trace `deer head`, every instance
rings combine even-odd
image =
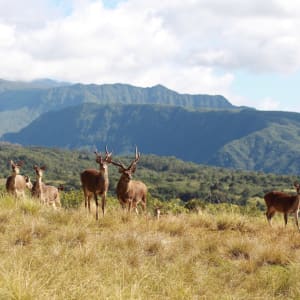
[[[136,170],[136,165],[140,158],[140,151],[139,153],[136,146],[135,154],[135,158],[127,168],[120,162],[117,162],[111,161],[112,164],[119,167],[119,173],[121,173],[123,177],[126,181],[130,181],[132,179],[132,175]]]
[[[15,161],[11,160],[10,163],[12,169],[12,173],[16,175],[20,173],[20,169],[23,165],[24,163],[23,161],[19,161],[15,163],[13,162]]]
[[[107,169],[107,165],[112,162],[112,152],[109,152],[106,145],[105,150],[105,157],[103,158],[101,153],[98,153],[96,149],[94,152],[96,156],[96,161],[99,165],[100,166],[100,170],[104,170],[103,171]]]
[[[33,166],[33,167],[35,171],[37,178],[42,178],[43,174],[43,173],[46,169],[46,166],[44,165],[40,167],[36,165]]]

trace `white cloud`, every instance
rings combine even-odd
[[[130,0],[119,3],[114,9],[105,7],[100,0],[78,0],[56,1],[60,5],[52,6],[50,0],[7,1],[0,0],[0,54],[1,58],[0,65],[0,78],[17,79],[27,79],[48,77],[72,81],[103,83],[124,82],[145,86],[161,83],[180,92],[199,93],[208,93],[230,95],[230,89],[234,79],[233,72],[238,69],[244,69],[256,72],[294,72],[300,69],[300,35],[298,30],[300,23],[300,2],[292,0],[242,0],[188,0],[184,1],[174,0]],[[266,101],[266,107],[276,107],[276,102]],[[214,71],[220,69],[226,70],[221,74]]]
[[[280,102],[273,99],[269,97],[262,99],[258,101],[256,102],[258,102],[256,107],[259,109],[264,110],[279,110],[280,104]]]

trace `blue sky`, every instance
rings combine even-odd
[[[6,59],[0,60],[0,78],[11,80],[30,80],[40,78],[50,78],[64,81],[100,84],[122,82],[144,87],[160,84],[182,93],[203,94],[222,94],[236,105],[244,105],[267,110],[283,110],[300,112],[300,106],[298,102],[300,73],[300,2],[293,0],[225,0],[151,0],[29,0],[20,2],[19,0],[0,0],[0,55]]]

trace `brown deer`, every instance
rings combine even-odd
[[[143,182],[139,181],[132,180],[132,175],[136,170],[136,165],[140,158],[140,153],[138,153],[136,146],[135,158],[127,168],[122,164],[112,161],[112,164],[119,167],[119,172],[122,174],[118,182],[116,190],[118,199],[124,210],[127,205],[129,213],[133,207],[138,215],[137,205],[140,203],[144,212],[146,209],[147,190],[147,186]]]
[[[296,187],[297,195],[290,195],[283,192],[275,191],[270,192],[265,195],[264,198],[267,207],[267,211],[266,213],[267,219],[271,227],[271,220],[274,215],[276,212],[280,212],[284,214],[285,227],[287,224],[288,218],[288,214],[290,213],[294,213],[295,219],[296,224],[299,231],[300,231],[298,220],[299,203],[300,197],[300,184],[296,182],[295,181],[294,185],[295,189]]]
[[[21,161],[15,163],[11,159],[10,163],[12,171],[12,174],[7,178],[6,183],[6,191],[10,194],[14,195],[16,197],[25,196],[25,188],[29,186],[24,176],[20,175],[20,169],[23,165],[24,163],[25,162]]]
[[[60,197],[59,193],[59,189],[53,186],[47,185],[42,182],[42,180],[43,174],[46,169],[46,166],[42,166],[40,167],[36,165],[32,168],[34,168],[36,175],[36,180],[33,185],[31,192],[32,197],[39,198],[42,204],[54,206],[52,207],[54,208],[61,207]]]
[[[108,190],[109,185],[108,170],[108,165],[111,161],[112,152],[109,153],[106,146],[105,151],[105,157],[103,158],[101,153],[95,151],[96,157],[96,161],[99,165],[99,171],[95,169],[87,169],[83,171],[80,175],[81,183],[84,194],[85,204],[85,209],[87,206],[90,213],[90,201],[91,197],[94,197],[96,206],[96,220],[98,220],[98,199],[97,195],[101,195],[101,204],[103,217],[105,213],[106,195]]]

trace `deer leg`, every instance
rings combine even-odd
[[[88,209],[90,213],[90,198],[89,200],[90,197],[86,191],[84,189],[84,195],[85,205],[85,209],[89,208]]]
[[[87,203],[89,214],[91,212],[90,203],[90,201],[91,195],[88,195],[87,198]]]
[[[128,211],[130,214],[132,206],[132,201],[133,200],[129,199],[128,204]]]
[[[285,213],[284,214],[285,228],[287,225],[288,219],[288,215],[289,214]]]
[[[143,212],[145,213],[146,211],[146,200],[147,199],[143,198],[141,203]]]
[[[300,231],[298,220],[298,211],[299,213],[298,208],[295,213],[295,220],[298,230]]]
[[[106,194],[105,192],[102,196],[102,201],[101,206],[102,204],[102,211],[104,217],[105,212],[106,198]]]
[[[84,194],[85,208],[86,210],[87,208],[87,196],[85,192]]]
[[[94,193],[94,197],[96,206],[96,220],[98,220],[98,200],[97,195],[98,194]]]
[[[272,226],[272,224],[271,220],[275,213],[275,211],[269,211],[269,209],[266,213],[267,219],[270,226]]]

